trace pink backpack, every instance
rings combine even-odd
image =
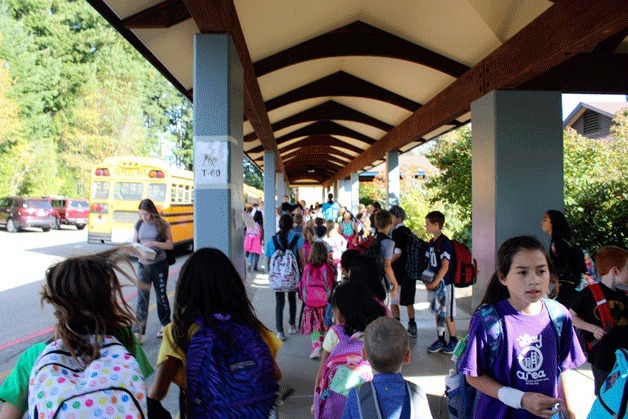
[[[336,332],[341,339],[325,362],[322,370],[320,383],[316,390],[314,398],[315,414],[315,419],[326,419],[341,418],[349,392],[353,388],[366,382],[372,381],[373,377],[371,366],[362,355],[363,342],[359,339],[363,333],[359,332],[351,336],[346,334],[344,325],[334,325],[328,333]]]
[[[302,301],[309,307],[317,308],[326,306],[331,292],[330,279],[333,275],[328,264],[324,264],[318,267],[308,264],[305,269],[299,285],[299,294]]]

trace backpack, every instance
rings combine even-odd
[[[359,418],[362,419],[372,419],[370,418],[382,419],[382,415],[380,410],[376,391],[374,386],[371,382],[365,385],[359,385],[356,390]],[[410,418],[414,419],[423,417],[432,418],[425,391],[412,382],[405,380],[406,385],[410,399]]]
[[[584,264],[583,266],[583,270],[581,274],[581,280],[580,284],[576,289],[579,291],[583,289],[587,286],[594,283],[599,282],[599,276],[595,267],[594,261],[588,250],[585,249],[577,245],[582,255]]]
[[[602,323],[602,327],[606,332],[610,332],[614,324],[614,322],[610,311],[610,307],[605,297],[602,289],[599,283],[593,283],[587,286],[592,293],[599,314],[600,320]],[[591,333],[584,330],[576,328],[576,333],[584,354],[588,357],[591,350],[599,341],[595,339]]]
[[[615,351],[616,361],[614,366],[601,387],[599,395],[594,402],[588,415],[588,419],[621,418],[626,418],[628,399],[628,349],[621,348]]]
[[[272,290],[278,292],[289,292],[296,291],[298,287],[300,275],[296,255],[296,251],[293,250],[298,240],[299,236],[294,236],[288,247],[285,250],[281,245],[277,235],[272,238],[275,248],[275,250],[270,260],[269,269],[269,285]]]
[[[168,249],[169,250],[164,249],[168,263],[169,266],[175,265],[176,261],[176,256],[175,254],[174,249]],[[143,221],[142,220],[138,220],[135,225],[135,231],[139,233],[139,229]],[[139,243],[139,238],[138,241]]]
[[[335,325],[331,328],[339,335],[340,341],[332,351],[323,366],[319,385],[315,392],[314,401],[315,411],[314,418],[340,418],[344,409],[349,391],[353,388],[363,383],[372,381],[373,377],[371,366],[362,355],[363,342],[359,338],[362,333],[357,333],[351,336],[347,335],[342,325]]]
[[[331,274],[327,264],[324,265],[317,267],[310,265],[306,266],[305,271],[299,285],[299,294],[300,298],[306,306],[316,308],[325,307],[331,292],[329,285],[328,275]]]
[[[389,289],[389,285],[388,280],[385,275],[384,268],[384,261],[381,254],[381,242],[384,240],[390,240],[386,236],[379,232],[375,234],[371,243],[367,250],[364,253],[364,255],[371,259],[375,261],[377,272],[377,276],[382,279],[382,281],[387,290]],[[382,239],[380,236],[384,236]]]
[[[467,338],[460,338],[451,359],[455,362],[455,369],[450,370],[448,375],[445,379],[446,389],[445,393],[448,400],[449,419],[468,419],[473,418],[476,404],[479,397],[479,392],[467,382],[465,375],[458,372],[459,366],[458,361],[466,348]],[[487,333],[487,337],[490,354],[488,361],[489,370],[493,368],[495,361],[500,353],[500,347],[503,339],[502,320],[495,306],[491,304],[484,304],[478,308],[477,313],[482,322]],[[552,324],[558,338],[558,353],[561,352],[560,343],[565,317],[563,313],[561,304],[553,300],[543,298],[542,300],[548,312]]]
[[[266,418],[271,410],[279,387],[274,377],[274,362],[269,348],[259,333],[249,327],[232,320],[230,315],[225,316],[214,314],[216,321],[211,325],[205,325],[202,319],[195,320],[201,327],[191,338],[187,352],[186,373],[187,380],[186,395],[188,417],[201,418],[222,418],[227,417]]]
[[[450,239],[454,251],[451,257],[449,272],[451,276],[451,281],[455,288],[464,288],[475,284],[477,279],[477,261],[472,257],[470,249],[465,245],[455,240]],[[440,242],[438,240],[437,249]]]
[[[85,365],[80,359],[77,361],[60,339],[48,344],[36,360],[30,376],[28,396],[29,418],[47,417],[63,417],[70,412],[77,417],[112,417],[116,415],[135,418],[147,418],[147,389],[138,362],[114,336],[105,336],[100,349],[100,357]]]
[[[421,239],[418,238],[412,231],[408,229],[407,256],[405,271],[409,281],[414,282],[419,280],[423,271],[428,267],[428,259],[424,256],[428,249],[427,243]]]

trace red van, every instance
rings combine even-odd
[[[89,208],[89,204],[87,200],[83,199],[74,199],[66,197],[49,196],[44,198],[48,199],[56,213],[56,222],[54,228],[59,229],[61,225],[74,225],[79,230],[84,229],[87,223]]]

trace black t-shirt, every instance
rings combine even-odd
[[[610,313],[614,323],[612,330],[592,348],[589,354],[588,361],[597,368],[610,371],[615,363],[615,350],[627,347],[628,343],[628,297],[624,291],[615,291],[600,282],[600,285],[604,295],[609,305]],[[599,311],[592,293],[588,287],[581,291],[571,307],[577,313],[580,318],[589,323],[602,327]],[[584,331],[586,339],[593,339],[592,333]]]
[[[401,249],[401,256],[395,261],[392,264],[393,271],[398,282],[401,283],[407,276],[405,269],[408,255],[407,254],[407,248],[409,237],[411,233],[410,229],[404,225],[399,225],[392,232],[392,239],[394,240],[396,248]]]
[[[290,214],[297,208],[301,208],[302,210],[302,206],[299,204],[292,204],[287,202],[283,202],[280,207],[280,209],[283,213]]]

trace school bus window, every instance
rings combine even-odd
[[[183,201],[183,197],[184,193],[183,189],[183,185],[178,185],[177,192],[177,201],[178,203],[182,203]]]
[[[171,203],[175,203],[176,201],[176,185],[172,185],[171,188],[170,197],[170,201]]]
[[[190,203],[191,201],[191,195],[189,186],[186,186],[185,189],[185,196],[184,194],[185,203]]]
[[[120,200],[126,200],[133,201],[142,199],[143,186],[142,183],[126,182],[117,182],[114,186],[114,198]]]
[[[163,202],[165,201],[166,191],[166,185],[164,184],[149,184],[148,187],[148,198],[154,201],[155,202]]]
[[[93,182],[92,187],[92,199],[108,199],[109,195],[109,189],[110,187],[109,182]]]

